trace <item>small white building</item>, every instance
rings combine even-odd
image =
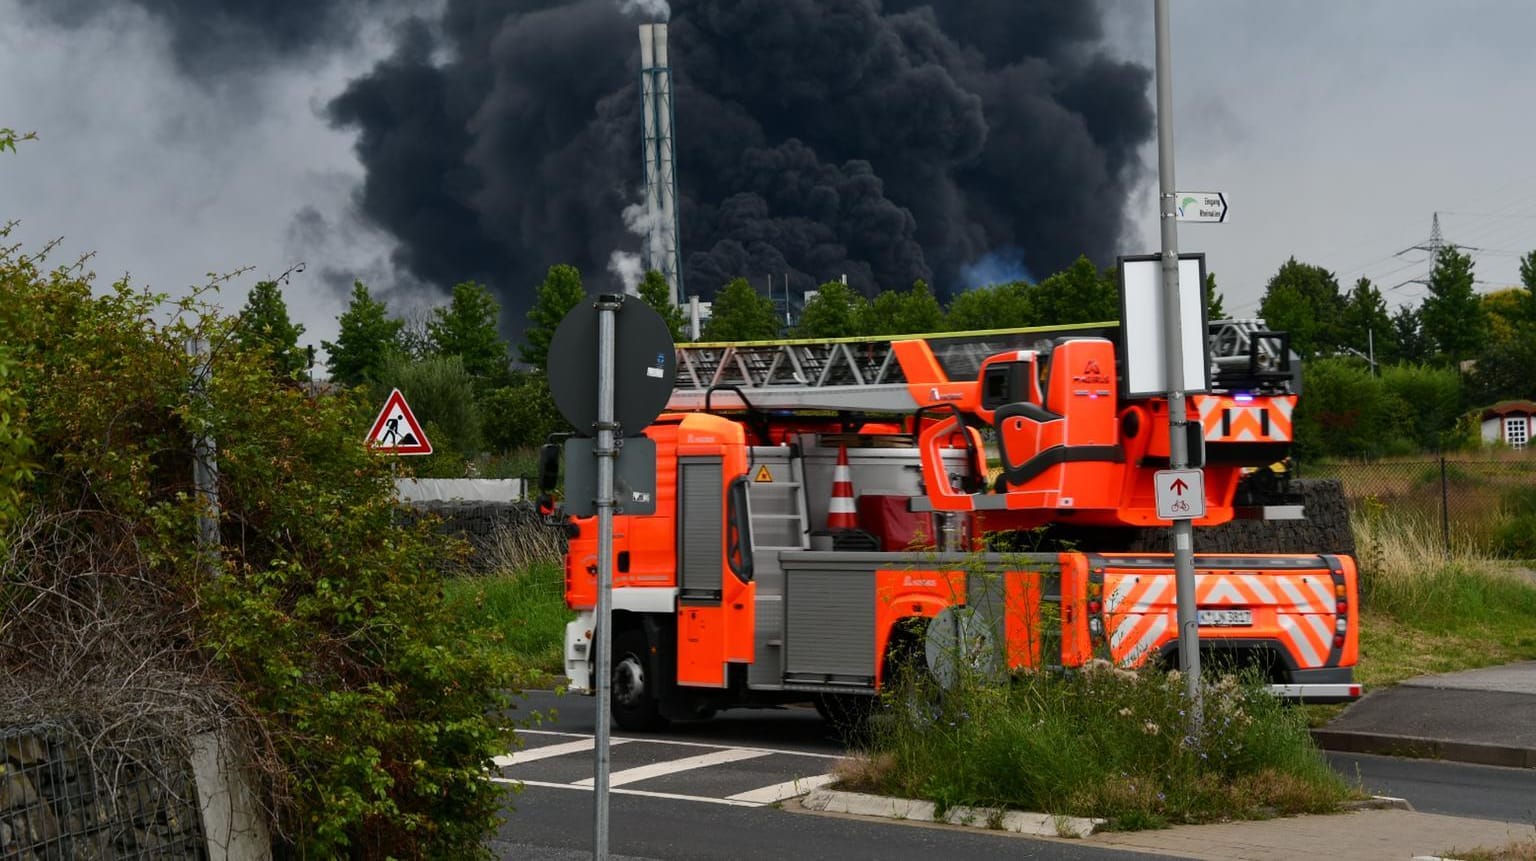
[[[1481,438],[1485,444],[1501,443],[1515,449],[1524,449],[1536,434],[1536,425],[1532,422],[1536,413],[1536,402],[1523,400],[1501,402],[1483,410],[1481,417]]]

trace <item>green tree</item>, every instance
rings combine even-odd
[[[1346,298],[1338,331],[1340,347],[1352,347],[1363,355],[1375,357],[1378,365],[1397,356],[1397,333],[1382,294],[1366,277],[1360,277]]]
[[[1333,352],[1340,343],[1338,321],[1342,318],[1345,302],[1334,275],[1319,266],[1300,263],[1293,257],[1285,262],[1267,284],[1266,291],[1260,303],[1260,315],[1271,329],[1289,333],[1293,349],[1304,358]]]
[[[909,291],[884,291],[864,308],[857,325],[860,335],[900,335],[929,333],[945,330],[944,312],[925,282],[919,278]]]
[[[1455,246],[1444,246],[1438,252],[1428,285],[1429,292],[1420,308],[1422,330],[1442,359],[1459,368],[1461,360],[1475,355],[1488,340],[1488,320],[1475,289],[1474,267],[1471,255],[1460,253]]]
[[[338,318],[339,329],[336,343],[321,341],[328,355],[328,368],[331,380],[342,385],[354,386],[369,382],[385,382],[381,378],[382,369],[391,358],[405,352],[400,339],[404,322],[388,317],[386,303],[372,299],[366,286],[360,281],[355,281],[349,306]]]
[[[459,858],[481,856],[504,803],[504,788],[484,779],[494,757],[508,749],[515,670],[485,646],[485,633],[461,628],[442,604],[443,566],[462,551],[427,524],[403,524],[390,478],[397,459],[370,453],[360,439],[377,407],[361,389],[319,396],[274,378],[265,347],[234,338],[235,322],[206,308],[204,293],[175,303],[120,283],[100,292],[76,267],[42,271],[37,260],[0,248],[0,326],[11,354],[12,388],[27,405],[26,425],[40,465],[23,489],[26,520],[49,526],[27,534],[26,562],[6,565],[9,614],[0,631],[0,671],[12,688],[37,678],[29,703],[57,703],[58,717],[85,720],[100,745],[142,743],[153,725],[178,738],[227,721],[245,760],[232,764],[260,775],[263,809],[275,812],[278,857]],[[189,491],[189,435],[206,430],[218,441],[219,500],[226,543],[210,552],[198,543],[201,501]],[[117,737],[110,735],[131,700],[101,700],[89,681],[124,666],[163,693]],[[193,336],[227,347],[213,351],[209,375],[182,346]],[[204,378],[200,395],[189,383]]]
[[[1521,283],[1524,288],[1527,311],[1527,319],[1536,324],[1536,249],[1521,258],[1519,268]]]
[[[1116,321],[1120,314],[1120,302],[1118,288],[1114,279],[1103,273],[1085,256],[1080,256],[1070,267],[1043,280],[1028,292],[1039,325],[1053,326],[1077,323]]]
[[[1529,309],[1526,292],[1523,288],[1511,287],[1480,295],[1479,301],[1483,309],[1490,337],[1528,326],[1533,322],[1528,315]]]
[[[1227,318],[1222,294],[1218,290],[1215,273],[1207,272],[1205,288],[1206,286],[1207,319],[1211,321],[1223,320]]]
[[[558,264],[549,268],[545,279],[538,288],[535,300],[526,315],[529,324],[525,327],[520,353],[522,360],[542,371],[548,369],[548,351],[556,329],[567,313],[587,297],[579,270],[574,266]]]
[[[1524,326],[1517,328],[1501,327],[1496,330],[1483,350],[1478,356],[1467,379],[1467,396],[1469,405],[1484,406],[1504,400],[1536,400],[1536,375],[1531,374],[1536,365],[1536,328]]]
[[[658,313],[666,324],[674,342],[683,342],[686,338],[686,323],[682,308],[672,303],[670,288],[664,277],[658,270],[648,270],[638,286],[637,294],[644,302]]]
[[[1536,323],[1529,315],[1533,309],[1529,291],[1521,286],[1497,291],[1481,296],[1481,302],[1488,324],[1488,340],[1476,356],[1467,379],[1468,405],[1486,405],[1509,399],[1531,399],[1536,393],[1536,384],[1529,369],[1536,366]]]
[[[464,365],[462,356],[440,355],[417,360],[397,356],[385,364],[381,374],[390,382],[373,385],[373,400],[382,405],[393,387],[399,388],[434,448],[433,456],[419,461],[418,473],[435,477],[460,477],[463,473],[463,460],[479,453],[483,447],[482,427],[476,397],[477,380]]]
[[[298,340],[305,330],[305,326],[291,322],[280,288],[276,281],[262,281],[253,286],[239,315],[234,336],[247,347],[263,351],[277,374],[292,378],[307,378],[311,352],[299,346]]]
[[[479,402],[486,443],[492,452],[505,453],[517,449],[537,446],[545,443],[551,433],[571,430],[553,402],[546,376],[540,372],[514,374],[510,385],[491,391]]]
[[[806,302],[793,333],[796,338],[831,338],[850,337],[859,334],[858,327],[868,303],[863,296],[841,281],[831,281],[820,286],[815,296]]]
[[[475,282],[463,282],[454,287],[449,305],[445,308],[435,308],[427,329],[437,355],[460,358],[464,369],[476,382],[480,388],[499,386],[506,382],[509,370],[508,344],[500,337],[498,326],[501,307],[487,287]]]
[[[952,331],[970,331],[991,329],[1024,327],[1036,324],[1037,317],[1029,296],[1029,284],[1019,281],[1003,284],[973,288],[952,297],[946,312],[946,328]]]
[[[780,320],[772,301],[758,293],[746,278],[737,278],[724,285],[716,295],[712,303],[710,319],[703,329],[702,340],[710,342],[725,342],[767,340],[778,338],[780,330]]]
[[[1421,363],[1428,362],[1432,355],[1432,346],[1422,331],[1419,308],[1401,306],[1392,318],[1396,355],[1390,359],[1398,362]]]

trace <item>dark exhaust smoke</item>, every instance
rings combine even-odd
[[[798,291],[844,276],[866,295],[928,279],[941,297],[964,287],[967,273],[1049,275],[1082,254],[1104,263],[1119,250],[1126,199],[1144,172],[1138,153],[1153,131],[1148,69],[1109,57],[1096,3],[1032,0],[670,0],[684,291],[709,298],[725,280],[740,276]],[[639,251],[642,239],[626,230],[622,211],[641,197],[637,11],[652,5],[631,0],[446,0],[437,14],[408,20],[398,31],[393,52],[334,98],[327,108],[332,123],[354,131],[366,177],[356,196],[361,213],[398,240],[394,262],[412,277],[443,286],[474,277],[492,286],[502,300],[513,335],[548,265],[574,262],[592,286],[612,287],[606,265],[613,250]],[[350,22],[365,14],[400,13],[405,0],[133,0],[171,26],[179,61],[190,74],[218,74],[220,56],[251,64],[294,62],[356,37]],[[108,6],[107,0],[30,0],[62,20]],[[245,45],[241,52],[219,51],[230,39]]]

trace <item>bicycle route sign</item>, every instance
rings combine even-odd
[[[1156,517],[1167,520],[1197,519],[1205,516],[1206,512],[1203,471],[1199,469],[1158,470],[1154,475]]]

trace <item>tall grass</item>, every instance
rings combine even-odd
[[[526,668],[550,674],[563,672],[563,641],[565,624],[575,616],[565,608],[563,596],[563,571],[559,566],[539,562],[511,575],[453,578],[444,583],[445,601],[458,617],[522,663]]]
[[[962,684],[943,694],[935,710],[894,708],[890,719],[873,722],[869,756],[845,776],[876,792],[933,800],[943,807],[962,805],[1017,808],[1106,818],[1111,828],[1134,829],[1217,819],[1332,810],[1353,791],[1328,768],[1309,736],[1304,715],[1271,696],[1258,680],[1225,676],[1206,688],[1204,734],[1198,742],[1186,738],[1187,704],[1179,675],[1117,670],[1097,665],[1072,676],[1032,675],[1008,685]],[[902,701],[931,701],[903,688]]]
[[[1361,601],[1364,607],[1426,630],[1450,631],[1509,620],[1536,626],[1536,582],[1511,573],[1507,565],[1479,552],[1476,544],[1453,533],[1449,558],[1445,553],[1438,524],[1425,523],[1421,518],[1395,514],[1367,505],[1352,515],[1360,566]]]
[[[1351,520],[1357,545],[1362,618],[1359,678],[1368,686],[1390,684],[1416,675],[1465,669],[1536,657],[1536,578],[1505,561],[1488,558],[1472,538],[1452,532],[1451,555],[1446,555],[1439,523],[1368,502],[1356,508]]]
[[[1513,559],[1536,559],[1536,492],[1533,488],[1536,464],[1525,452],[1506,450],[1447,456],[1443,462],[1423,456],[1369,461],[1331,461],[1307,465],[1308,476],[1340,478],[1352,507],[1384,509],[1417,522],[1426,540],[1442,535],[1442,518],[1448,519],[1454,544],[1475,546],[1478,553]],[[1452,547],[1453,556],[1460,554],[1460,548]]]

